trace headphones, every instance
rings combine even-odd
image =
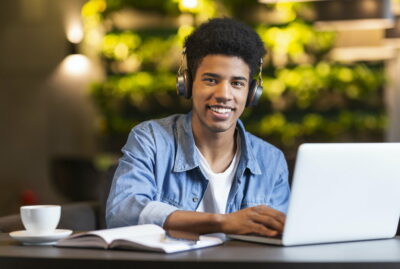
[[[178,96],[183,96],[187,99],[190,99],[192,94],[192,84],[191,80],[190,75],[187,69],[182,70],[184,58],[186,54],[186,47],[182,52],[182,56],[176,79],[176,87]],[[250,83],[249,90],[246,102],[246,107],[256,106],[262,94],[263,89],[262,86],[263,82],[262,77],[262,67],[263,61],[260,57],[259,74],[259,80],[252,79]]]

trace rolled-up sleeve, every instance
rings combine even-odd
[[[151,130],[148,126],[138,126],[131,131],[126,144],[122,150],[123,155],[116,170],[107,203],[106,210],[106,219],[107,227],[109,228],[141,224],[155,224],[162,227],[167,217],[178,208],[173,206],[156,200],[158,189],[155,177],[155,154],[157,154],[155,143]]]

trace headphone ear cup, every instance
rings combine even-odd
[[[177,75],[176,81],[176,85],[177,93],[179,96],[183,96],[188,99],[192,98],[191,97],[191,89],[190,85],[191,85],[189,77],[189,74],[187,70],[184,70],[182,73]]]
[[[185,81],[186,85],[185,83],[186,88],[185,97],[186,99],[190,99],[192,96],[192,82],[190,74],[188,70],[187,69],[184,71]]]
[[[262,94],[263,90],[262,86],[260,86],[257,80],[252,80],[250,84],[249,91],[246,102],[246,107],[256,106]]]

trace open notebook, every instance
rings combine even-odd
[[[70,236],[57,242],[56,247],[88,248],[117,249],[150,251],[168,253],[172,253],[197,249],[207,247],[219,245],[223,243],[223,240],[217,237],[209,236],[200,236],[196,239],[180,238],[168,236],[164,229],[156,225],[150,224],[140,225],[109,229],[78,233]]]

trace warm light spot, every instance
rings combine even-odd
[[[196,0],[182,0],[182,6],[187,9],[195,9],[198,5],[198,1]]]
[[[73,75],[80,75],[88,72],[90,64],[89,60],[86,56],[79,54],[72,54],[74,55],[70,55],[65,58],[62,64],[62,69],[67,73]]]
[[[79,23],[74,23],[70,25],[67,30],[67,37],[70,42],[77,44],[81,42],[83,38],[84,35],[82,27]]]

